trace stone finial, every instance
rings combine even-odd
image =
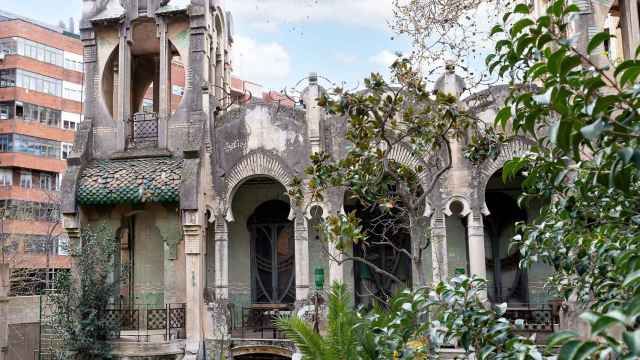
[[[454,96],[458,98],[461,96],[466,87],[466,85],[463,78],[455,74],[456,65],[455,61],[451,60],[447,60],[445,63],[445,72],[436,82],[434,89],[435,92]]]

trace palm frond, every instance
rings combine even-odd
[[[314,360],[333,360],[333,358],[329,357],[327,349],[321,336],[314,331],[310,324],[297,316],[294,315],[289,317],[280,317],[275,322],[276,327],[285,333],[286,337],[290,340],[294,342],[305,359]]]

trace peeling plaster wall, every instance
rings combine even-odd
[[[148,204],[150,205],[139,206],[134,209],[130,206],[124,205],[112,207],[92,207],[85,210],[89,226],[97,226],[101,224],[108,224],[114,233],[121,227],[122,221],[127,215],[135,214],[134,277],[134,292],[136,304],[163,306],[168,303],[184,303],[186,298],[184,241],[182,241],[182,231],[176,205]]]

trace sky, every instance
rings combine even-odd
[[[406,52],[409,47],[408,42],[397,38],[390,30],[386,22],[392,16],[392,0],[225,0],[225,7],[233,13],[234,23],[233,67],[235,76],[263,85],[265,89],[278,90],[293,88],[312,71],[336,84],[343,84],[350,89],[362,85],[362,79],[372,72],[388,73],[388,66],[394,61],[396,52]],[[55,25],[61,21],[68,22],[69,17],[80,18],[82,0],[1,0],[0,9]],[[171,0],[182,2],[186,0]]]

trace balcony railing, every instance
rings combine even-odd
[[[534,332],[554,332],[559,324],[560,322],[559,308],[553,304],[518,304],[516,305],[509,305],[506,310],[505,317],[513,322],[520,327],[521,331],[533,333]]]
[[[241,338],[262,339],[280,339],[284,338],[284,334],[275,327],[274,321],[281,316],[291,315],[294,307],[290,304],[249,304],[239,305],[231,304],[229,311],[231,315],[230,321],[231,333],[233,337]]]
[[[158,146],[158,115],[155,113],[144,112],[142,113],[135,113],[128,122],[128,126],[127,149],[134,149],[153,148]]]
[[[105,308],[100,315],[102,320],[107,322],[114,331],[110,336],[111,340],[134,340],[140,342],[166,341],[186,338],[186,304],[182,303],[180,304],[168,304],[164,307],[153,305],[110,305]]]

